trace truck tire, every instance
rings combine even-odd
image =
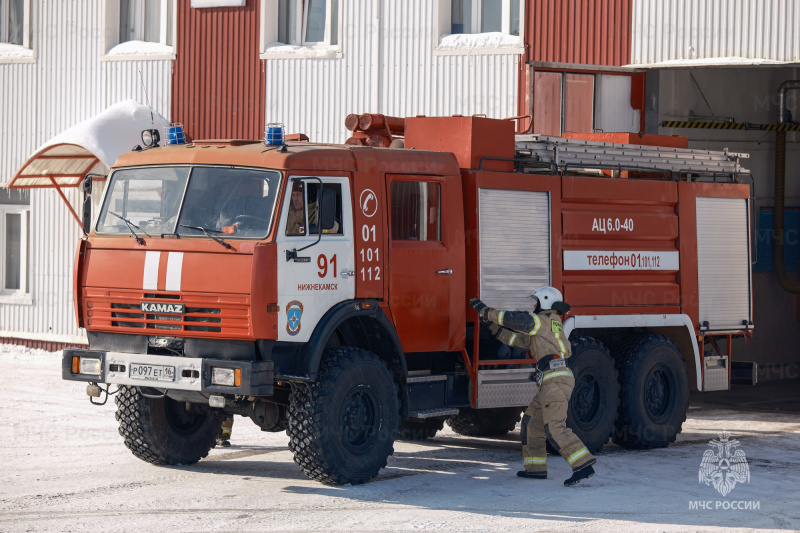
[[[445,419],[441,418],[430,418],[428,419],[411,419],[403,421],[398,428],[398,440],[413,441],[425,440],[434,437],[438,431],[442,430],[444,425]]]
[[[309,478],[328,484],[361,484],[377,476],[380,470],[386,466],[388,456],[392,454],[400,418],[400,403],[397,385],[385,363],[375,354],[358,348],[341,347],[325,350],[317,380],[312,383],[294,385],[289,409],[287,433],[290,438],[289,447],[294,454],[294,460]]]
[[[613,431],[619,405],[619,384],[613,358],[604,344],[590,337],[578,337],[571,340],[572,354],[567,363],[575,376],[575,384],[569,404],[567,416],[567,425],[593,454],[598,452],[608,441]]]
[[[615,444],[631,448],[648,449],[665,447],[675,440],[685,421],[689,395],[688,378],[683,358],[674,341],[657,333],[634,336],[624,347],[618,358],[620,389],[619,413],[612,437]]]
[[[513,430],[521,417],[523,407],[507,407],[502,408],[479,409],[463,408],[458,415],[450,416],[447,420],[448,425],[457,433],[466,436],[476,436],[481,437],[502,436]]]
[[[115,400],[117,410],[115,417],[119,424],[119,433],[124,439],[125,446],[137,457],[149,463],[160,465],[190,465],[207,456],[210,449],[214,447],[225,416],[223,412],[200,405],[191,404],[187,410],[187,404],[167,398],[149,398],[142,395],[138,387],[121,386]]]

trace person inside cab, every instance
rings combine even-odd
[[[308,234],[309,228],[306,228],[306,196],[305,192],[306,184],[300,180],[293,180],[291,198],[287,216],[286,235],[291,236],[303,236]],[[311,200],[316,197],[318,185],[314,183],[308,184],[309,201],[308,208],[308,221],[311,233],[316,234],[316,230],[318,219],[318,207],[316,201]],[[332,228],[322,228],[322,234],[336,234],[340,233],[340,226],[337,219]],[[336,202],[340,204],[341,200],[339,196]]]

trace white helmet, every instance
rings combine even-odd
[[[555,288],[550,286],[544,286],[534,290],[531,294],[531,296],[537,298],[542,309],[544,310],[551,309],[553,304],[564,300],[561,292]]]

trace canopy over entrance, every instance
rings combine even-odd
[[[145,106],[131,99],[112,105],[99,114],[68,129],[51,139],[30,156],[5,186],[10,189],[56,188],[80,225],[80,219],[62,192],[62,188],[77,187],[87,173],[105,174],[120,155],[130,150],[140,142],[142,129],[162,129],[168,124],[165,119]]]

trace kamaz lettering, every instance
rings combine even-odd
[[[147,313],[176,314],[184,314],[185,310],[184,304],[171,304],[157,303],[141,302],[141,311]]]

